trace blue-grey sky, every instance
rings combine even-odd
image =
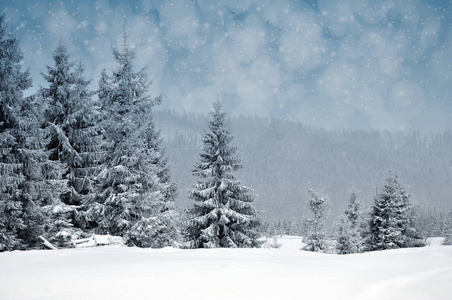
[[[68,42],[72,59],[82,59],[87,69],[86,77],[94,79],[93,89],[103,66],[110,68],[114,66],[110,48],[118,44],[124,20],[127,28],[130,42],[137,52],[137,66],[149,65],[149,73],[153,80],[153,94],[163,94],[164,99],[161,108],[192,112],[207,112],[219,92],[228,111],[233,114],[258,115],[296,120],[321,128],[402,129],[419,129],[423,131],[441,131],[452,126],[451,76],[452,72],[452,0],[320,0],[316,1],[226,0],[218,2],[207,0],[141,1],[75,0],[71,1],[1,0],[0,11],[5,13],[25,52],[24,66],[30,67],[35,88],[45,84],[40,73],[45,71],[46,64],[52,64],[51,52],[60,37]]]

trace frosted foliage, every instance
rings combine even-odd
[[[37,236],[42,233],[43,213],[37,201],[35,193],[29,182],[35,176],[39,176],[39,171],[36,167],[35,160],[41,155],[34,152],[34,143],[28,136],[31,130],[37,127],[31,121],[34,114],[30,105],[31,99],[24,99],[23,91],[31,86],[30,72],[22,70],[22,63],[23,55],[19,45],[19,41],[9,30],[3,14],[0,18],[0,252],[22,249],[35,248]]]
[[[235,180],[232,173],[243,167],[239,163],[239,159],[236,153],[236,148],[229,145],[232,140],[228,127],[227,116],[222,110],[221,104],[218,100],[214,105],[209,124],[209,130],[205,135],[203,141],[203,150],[200,156],[200,162],[196,164],[192,171],[193,175],[199,177],[200,181],[189,192],[189,197],[195,201],[194,207],[189,209],[187,219],[184,223],[184,228],[186,241],[185,245],[190,248],[218,248],[255,247],[260,244],[257,240],[258,234],[256,229],[259,224],[256,211],[252,204],[254,197],[248,194],[250,189],[241,185],[239,181]]]
[[[87,223],[98,233],[123,236],[129,246],[150,247],[161,247],[174,245],[177,239],[176,216],[174,201],[177,193],[175,184],[171,183],[169,172],[158,132],[154,129],[153,118],[151,108],[160,102],[160,97],[153,98],[149,94],[150,81],[147,77],[146,70],[134,71],[134,64],[135,52],[127,43],[127,37],[124,30],[122,49],[113,49],[113,55],[117,64],[111,76],[104,70],[99,81],[99,98],[101,102],[103,114],[102,128],[105,132],[107,157],[103,162],[96,186],[96,196],[85,203]]]
[[[95,179],[99,172],[101,164],[105,158],[105,152],[103,148],[104,138],[103,131],[99,124],[101,118],[98,103],[94,101],[92,97],[94,93],[88,89],[90,82],[84,78],[84,67],[81,61],[76,66],[74,72],[74,83],[71,92],[71,105],[73,109],[68,115],[63,128],[73,149],[74,153],[67,162],[69,170],[67,176],[70,192],[66,194],[64,202],[68,204],[77,206],[73,218],[73,222],[75,226],[85,231],[91,228],[83,216],[86,209],[84,203],[89,201],[95,194],[94,187],[95,183]]]
[[[369,233],[366,242],[366,250],[378,250],[393,249],[417,246],[422,246],[421,239],[414,226],[412,218],[410,214],[411,204],[409,200],[409,196],[405,190],[400,184],[397,176],[391,174],[386,180],[385,185],[379,190],[374,202],[371,213],[369,225]]]
[[[339,223],[336,227],[336,236],[337,240],[336,249],[339,254],[346,254],[357,253],[362,252],[362,239],[360,233],[360,212],[359,203],[356,199],[356,194],[352,193],[350,196],[348,207],[343,216],[341,216]]]
[[[311,198],[308,202],[309,207],[314,218],[307,220],[307,230],[305,238],[305,243],[304,250],[315,252],[321,252],[325,251],[326,247],[325,240],[325,224],[326,210],[328,202],[327,197],[317,192],[310,188],[308,192]]]
[[[54,65],[47,67],[47,73],[43,75],[50,87],[40,89],[39,95],[45,107],[44,114],[46,120],[45,124],[46,142],[45,146],[49,160],[55,168],[52,173],[58,188],[54,190],[55,199],[49,204],[55,208],[49,210],[52,225],[47,228],[48,240],[61,247],[69,247],[71,239],[77,238],[82,234],[81,230],[87,230],[87,225],[82,216],[82,204],[89,198],[93,196],[93,181],[98,171],[98,167],[103,158],[102,145],[102,131],[98,124],[99,118],[98,107],[92,98],[93,94],[88,88],[90,82],[84,78],[84,65],[80,62],[76,64],[70,61],[67,47],[61,39],[53,53]]]
[[[356,235],[355,232],[351,232],[350,224],[347,219],[342,216],[336,228],[337,241],[336,248],[338,254],[346,254],[357,253],[360,251],[359,244],[360,239],[359,235]]]

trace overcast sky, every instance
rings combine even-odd
[[[153,94],[163,94],[164,99],[161,108],[192,112],[207,112],[219,92],[229,113],[258,115],[296,120],[319,127],[330,129],[334,128],[419,129],[423,131],[441,131],[452,126],[451,76],[452,72],[452,1],[448,0],[324,0],[312,1],[228,0],[217,2],[209,0],[141,1],[51,1],[1,0],[0,11],[5,13],[25,52],[24,64],[31,69],[35,88],[45,84],[39,72],[44,72],[46,64],[52,64],[51,52],[60,37],[68,42],[72,59],[82,59],[87,69],[86,77],[94,79],[93,89],[103,66],[110,68],[114,65],[110,49],[118,44],[123,21],[126,25],[130,42],[137,52],[137,67],[147,66],[154,83]]]

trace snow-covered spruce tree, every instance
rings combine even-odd
[[[360,217],[359,203],[356,199],[356,193],[351,193],[347,210],[345,211],[345,215],[341,217],[339,224],[337,225],[336,232],[337,242],[336,247],[338,254],[345,254],[358,253],[362,252],[362,241],[360,233],[360,225],[359,221]]]
[[[0,14],[0,251],[22,249],[27,246],[22,237],[28,235],[30,222],[36,215],[34,203],[23,196],[22,190],[25,179],[23,172],[22,158],[25,146],[26,130],[21,114],[21,109],[24,101],[23,91],[32,85],[29,72],[21,70],[21,63],[23,56],[18,40],[12,33],[7,33],[5,17]],[[26,214],[31,209],[32,216]]]
[[[230,146],[232,139],[228,126],[227,116],[222,110],[222,103],[218,100],[214,103],[209,126],[210,131],[206,133],[203,139],[204,146],[200,161],[192,171],[192,175],[202,178],[189,193],[189,197],[196,202],[189,212],[189,216],[185,223],[186,246],[190,248],[213,248],[222,247],[226,248],[241,247],[257,247],[261,244],[257,241],[259,222],[257,218],[257,212],[252,204],[254,196],[248,194],[251,189],[241,185],[239,181],[235,179],[232,173],[243,167],[242,166],[236,153],[237,149]]]
[[[107,134],[105,130],[106,124],[111,116],[109,113],[110,109],[110,95],[113,90],[112,80],[108,74],[106,68],[104,67],[101,72],[98,82],[98,89],[96,93],[98,97],[100,108],[99,116],[100,120],[100,126],[103,131],[104,139],[102,142],[101,150],[105,153],[100,165],[101,171],[105,169],[110,158],[109,154],[112,150],[114,145],[112,140],[107,138]],[[103,203],[105,199],[101,195],[102,189],[97,177],[96,178],[93,184],[94,193],[89,197],[84,197],[81,209],[82,213],[81,214],[80,222],[85,229],[89,231],[93,231],[97,233],[101,233],[108,232],[108,229],[99,228],[99,225],[104,216],[105,208]]]
[[[395,211],[396,209],[395,198],[398,197],[398,184],[393,176],[391,176],[386,179],[386,183],[380,190],[375,197],[370,217],[369,228],[369,234],[366,240],[366,250],[370,251],[376,250],[397,249],[402,240],[401,234],[401,230],[398,226],[397,215]]]
[[[44,161],[45,156],[41,149],[38,127],[36,122],[37,112],[36,107],[33,103],[33,97],[23,98],[23,91],[32,85],[28,71],[21,71],[22,52],[19,47],[19,41],[11,34],[7,34],[3,16],[0,16],[0,176],[0,250],[29,249],[38,247],[38,236],[42,234],[43,214],[39,201],[40,196],[33,183],[37,178],[41,177],[40,163]]]
[[[39,236],[43,234],[47,215],[43,205],[46,201],[52,197],[54,190],[48,188],[44,174],[48,168],[48,161],[43,142],[42,135],[42,131],[39,126],[41,114],[41,103],[37,101],[37,97],[33,96],[25,98],[21,106],[21,119],[20,128],[24,135],[21,137],[20,158],[24,180],[20,186],[21,194],[20,194],[23,205],[25,230],[20,232],[20,237],[25,244],[25,249],[30,249],[43,248]]]
[[[70,240],[82,233],[73,226],[74,216],[76,212],[76,205],[71,204],[71,189],[68,185],[68,179],[72,166],[81,165],[82,159],[79,154],[71,144],[68,135],[74,122],[74,112],[78,110],[80,105],[75,98],[73,92],[75,81],[75,75],[72,69],[74,63],[70,62],[67,48],[61,39],[53,53],[54,66],[47,66],[47,73],[42,75],[49,84],[48,88],[41,88],[39,94],[44,105],[44,122],[43,126],[45,134],[45,150],[48,156],[48,169],[44,170],[46,178],[51,179],[47,181],[47,189],[53,190],[53,194],[48,194],[45,202],[49,219],[46,223],[46,236],[49,241],[60,247],[71,247]]]
[[[377,194],[375,198],[370,217],[369,228],[369,232],[366,241],[366,250],[370,251],[402,248],[407,247],[422,246],[421,238],[418,235],[409,212],[411,205],[409,199],[409,195],[404,188],[400,184],[397,176],[390,174],[384,185]]]
[[[310,209],[313,215],[313,219],[307,220],[306,236],[303,238],[306,244],[303,249],[308,251],[317,252],[323,252],[326,250],[325,235],[325,223],[326,211],[328,203],[328,197],[315,191],[311,187],[307,190],[311,197],[308,203]]]
[[[89,201],[94,195],[94,179],[99,172],[105,154],[102,148],[103,142],[103,131],[99,124],[101,119],[97,102],[93,101],[93,93],[88,88],[90,81],[86,80],[84,76],[84,66],[80,60],[73,71],[74,81],[70,91],[69,108],[68,113],[62,126],[63,133],[67,136],[69,143],[73,150],[73,156],[63,157],[65,163],[68,169],[65,177],[68,181],[68,192],[62,195],[63,202],[68,205],[75,206],[72,217],[71,223],[77,227],[87,231],[90,228],[84,217],[84,203]]]
[[[152,165],[156,166],[157,175],[160,185],[160,192],[163,196],[162,201],[158,210],[158,220],[162,225],[160,230],[155,233],[153,238],[155,243],[153,247],[158,247],[171,246],[180,240],[180,233],[179,214],[177,214],[175,206],[175,201],[178,194],[176,183],[172,182],[167,159],[165,155],[165,150],[162,145],[163,141],[160,136],[160,132],[155,129],[155,126],[152,113],[148,113],[148,125],[145,131],[145,145],[148,152],[153,154],[150,156]]]
[[[162,101],[160,97],[153,98],[148,94],[151,83],[147,76],[146,69],[142,69],[138,72],[134,71],[133,63],[136,53],[128,47],[126,34],[124,30],[123,41],[123,46],[121,50],[113,49],[113,55],[118,65],[109,77],[104,70],[99,83],[99,97],[102,102],[102,109],[104,116],[102,123],[105,132],[107,156],[96,183],[97,195],[90,203],[86,214],[87,219],[98,233],[123,236],[129,246],[150,247],[160,247],[174,245],[178,233],[176,227],[176,215],[174,206],[175,186],[170,181],[159,136],[154,128],[151,108]]]
[[[413,247],[421,247],[425,246],[424,240],[418,229],[417,229],[415,213],[413,211],[411,201],[409,200],[410,196],[406,191],[404,187],[400,186],[401,193],[400,198],[397,198],[397,203],[399,218],[399,227],[401,228],[402,238],[403,238],[402,242],[399,246],[400,248]],[[396,178],[398,180],[397,175]]]

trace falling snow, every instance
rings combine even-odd
[[[68,42],[71,52],[84,60],[89,77],[98,78],[102,67],[112,67],[111,46],[117,45],[123,21],[129,32],[130,41],[137,49],[138,63],[147,66],[154,83],[154,93],[161,93],[165,98],[164,109],[206,112],[217,91],[222,94],[228,110],[235,114],[254,114],[298,120],[318,127],[331,128],[338,127],[392,129],[419,129],[425,131],[441,131],[452,125],[452,107],[450,103],[450,75],[452,67],[452,1],[432,1],[424,0],[402,1],[308,0],[304,1],[224,1],[220,2],[179,0],[162,2],[145,0],[134,3],[100,1],[23,1],[5,0],[0,4],[0,8],[21,40],[22,47],[25,51],[25,65],[29,67],[35,82],[30,94],[42,83],[39,74],[51,60],[51,52],[60,37]],[[357,114],[363,116],[365,123],[352,120]]]

